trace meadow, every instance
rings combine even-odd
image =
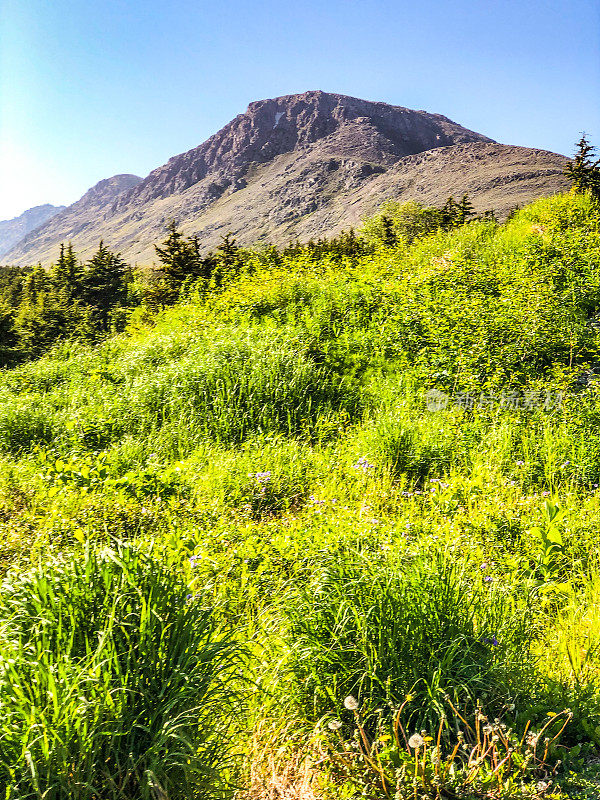
[[[570,193],[534,202],[501,224],[486,218],[448,230],[401,235],[388,244],[376,235],[382,218],[364,224],[372,246],[356,256],[247,254],[244,268],[215,287],[187,286],[178,303],[159,311],[141,307],[130,313],[126,330],[93,344],[72,340],[0,373],[0,796],[10,800],[187,800],[191,798],[255,800],[482,798],[598,798],[600,788],[600,208],[586,193]]]

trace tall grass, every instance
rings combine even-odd
[[[485,573],[475,576],[457,561],[457,554],[435,550],[384,559],[375,556],[345,555],[320,567],[316,579],[309,581],[297,600],[288,604],[289,642],[292,669],[299,697],[314,718],[336,710],[346,696],[355,696],[367,713],[383,707],[399,707],[410,694],[411,724],[416,728],[435,729],[446,708],[447,695],[454,704],[474,708],[478,698],[497,708],[524,690],[530,677],[530,654],[535,632],[525,596],[519,605],[508,589],[487,582]]]
[[[103,549],[87,548],[83,554],[68,558],[55,558],[23,574],[11,573],[5,581],[0,598],[0,665],[0,783],[3,797],[19,800],[34,798],[90,800],[94,799],[155,798],[223,797],[228,794],[227,778],[233,766],[230,738],[241,718],[240,671],[242,667],[241,647],[221,629],[215,613],[199,597],[186,599],[186,587],[173,565],[163,563],[135,544]]]

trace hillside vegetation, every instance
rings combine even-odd
[[[569,193],[537,201],[500,226],[491,218],[432,233],[416,212],[393,206],[364,224],[366,243],[345,254],[321,246],[280,253],[242,253],[218,281],[186,284],[175,306],[142,306],[128,315],[127,329],[93,344],[73,339],[0,374],[1,591],[0,596],[0,795],[8,800],[242,798],[490,798],[547,797],[597,798],[600,739],[600,361],[600,210],[590,195]]]

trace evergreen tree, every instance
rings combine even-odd
[[[40,294],[49,290],[51,285],[51,278],[41,265],[37,264],[27,275],[23,281],[22,298],[24,302],[29,301],[34,302]]]
[[[460,221],[460,224],[466,224],[470,217],[474,216],[474,211],[473,206],[469,199],[468,194],[465,193],[457,207]]]
[[[82,285],[83,269],[73,249],[72,243],[70,241],[67,246],[61,244],[59,258],[52,271],[52,280],[55,290],[63,295],[67,298],[73,299],[81,297]]]
[[[216,248],[215,254],[209,253],[207,257],[204,261],[204,265],[210,275],[211,283],[213,287],[220,287],[226,279],[231,277],[238,273],[242,266],[241,249],[236,243],[232,233],[228,233],[222,237],[222,243]]]
[[[125,302],[127,298],[127,287],[129,275],[129,267],[119,254],[112,253],[101,240],[97,251],[87,264],[82,280],[82,294],[84,302],[88,304],[94,308],[101,328],[106,331],[110,326],[110,315],[114,307]]]
[[[595,149],[589,142],[586,135],[583,133],[581,138],[577,144],[577,149],[573,159],[565,166],[565,174],[571,182],[576,192],[581,192],[590,191],[593,197],[600,200],[600,159],[594,160]]]
[[[392,219],[388,216],[385,215],[381,217],[382,235],[382,241],[385,246],[390,247],[395,247],[398,243],[398,238],[394,229],[394,224]]]
[[[176,224],[173,220],[168,227],[168,235],[160,247],[155,244],[155,250],[161,263],[159,269],[171,293],[171,301],[177,299],[179,291],[186,280],[201,277],[203,272],[197,237],[187,240],[178,229]]]
[[[461,207],[451,195],[446,201],[444,205],[441,209],[441,217],[442,227],[446,229],[457,227],[463,223],[463,217]]]

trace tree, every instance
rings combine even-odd
[[[457,207],[458,209],[460,224],[466,224],[470,217],[474,216],[474,209],[472,204],[469,199],[468,194],[465,193]]]
[[[79,298],[81,294],[82,287],[83,269],[73,249],[72,243],[70,241],[67,246],[61,243],[59,259],[52,269],[52,280],[55,290],[70,299]]]
[[[242,264],[241,253],[241,249],[236,243],[232,233],[228,233],[221,237],[222,242],[216,249],[215,253],[209,253],[204,261],[204,264],[209,274],[212,286],[217,287],[221,286],[227,279],[232,277],[238,273]]]
[[[40,293],[47,292],[50,288],[52,280],[48,274],[43,268],[41,264],[37,264],[27,275],[23,283],[22,296],[22,300],[34,302]]]
[[[100,326],[105,331],[109,329],[111,312],[116,306],[125,302],[127,298],[127,286],[129,274],[129,267],[119,254],[114,254],[100,241],[99,247],[95,254],[88,262],[82,278],[82,294],[84,302],[93,307]]]
[[[393,219],[386,215],[381,216],[382,237],[382,241],[385,246],[390,247],[395,247],[398,243],[398,238],[394,229]]]
[[[594,198],[600,199],[600,159],[594,160],[595,148],[589,142],[584,132],[577,144],[577,149],[573,159],[565,166],[565,174],[571,182],[576,192],[581,193],[589,190]]]
[[[187,240],[178,229],[176,224],[173,220],[168,227],[168,235],[161,246],[155,245],[155,250],[161,263],[159,269],[171,293],[171,301],[176,300],[180,289],[184,282],[189,279],[194,279],[202,276],[202,260],[199,254],[199,247],[197,237]]]
[[[449,229],[460,226],[463,222],[463,213],[460,204],[457,203],[451,195],[446,201],[444,205],[441,209],[441,217],[442,227]]]

